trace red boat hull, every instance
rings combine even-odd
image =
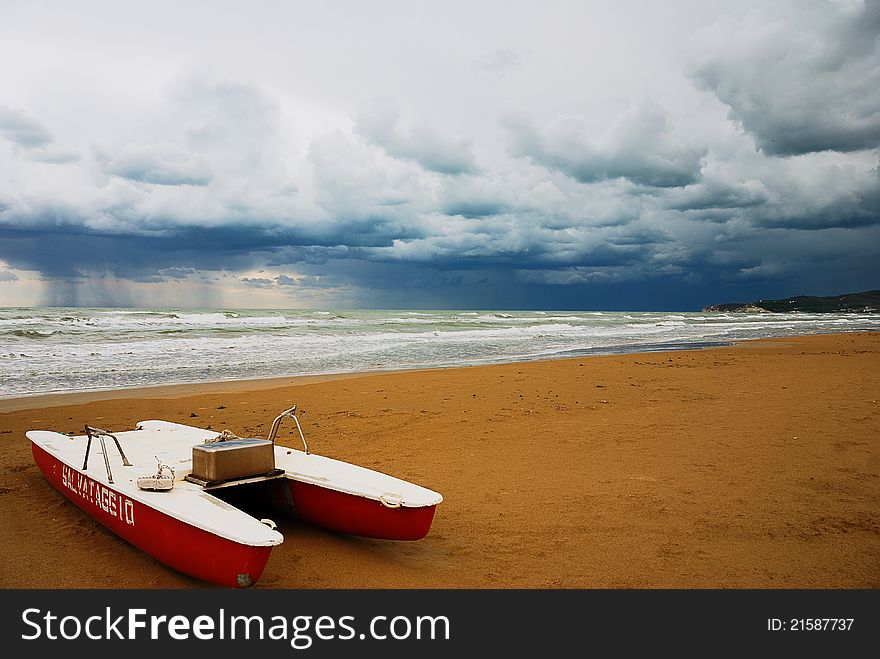
[[[247,587],[258,581],[268,560],[272,547],[248,546],[219,536],[181,521],[131,498],[123,493],[95,480],[68,466],[32,442],[32,452],[36,463],[51,484],[72,502],[110,530],[159,561],[178,571],[204,581],[227,587]]]
[[[426,536],[431,526],[437,505],[418,507],[389,507],[378,501],[333,490],[312,484],[287,479],[282,504],[286,510],[304,521],[329,530],[366,537],[391,540],[419,540]]]

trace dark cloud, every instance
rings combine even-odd
[[[686,187],[670,196],[667,207],[672,209],[695,211],[740,209],[757,206],[769,202],[769,194],[765,187],[758,181],[735,182],[708,178],[702,182]]]
[[[880,0],[869,0],[858,10],[835,3],[814,0],[783,8],[772,4],[774,15],[756,11],[739,20],[725,19],[703,33],[693,56],[698,62],[692,75],[695,81],[730,107],[730,117],[740,123],[766,153],[786,156],[827,150],[848,151],[876,148],[880,141]]]
[[[478,175],[448,177],[443,180],[434,196],[435,209],[448,216],[459,216],[470,219],[495,216],[509,212],[521,213],[526,211],[526,206],[541,208],[547,213],[553,212],[552,205],[561,196],[558,190],[550,184],[545,182],[557,195],[556,199],[548,199],[549,194],[542,197],[540,191],[536,192],[535,188],[539,186],[532,182],[510,180],[503,176],[486,173]]]
[[[18,276],[14,273],[10,271],[4,270],[0,270],[0,282],[4,282],[17,281],[19,280]]]
[[[404,250],[348,246],[283,246],[266,235],[257,241],[249,231],[201,230],[161,237],[110,236],[64,233],[0,231],[0,258],[11,267],[39,271],[53,284],[45,302],[56,304],[139,304],[136,296],[119,282],[155,283],[222,272],[233,273],[242,284],[267,291],[341,288],[351,291],[350,305],[385,307],[604,308],[608,309],[697,308],[720,299],[747,299],[796,292],[820,292],[833,285],[857,286],[880,274],[872,245],[878,245],[880,226],[805,232],[779,228],[726,228],[700,234],[700,225],[664,228],[635,223],[602,229],[602,233],[555,231],[543,236],[544,243],[533,237],[506,243],[497,235],[476,236],[470,248],[438,242],[439,249],[415,259]],[[265,274],[246,276],[236,274],[265,268]]]
[[[0,108],[0,133],[6,138],[22,147],[31,148],[45,147],[54,141],[50,132],[38,122],[30,118],[21,110],[15,110],[4,106]]]
[[[462,138],[447,136],[436,128],[424,122],[418,123],[405,130],[399,126],[399,111],[389,106],[376,105],[358,116],[355,128],[356,132],[370,143],[380,146],[392,157],[415,161],[428,170],[443,174],[458,174],[473,173],[477,171],[476,161],[469,142]]]
[[[498,215],[510,209],[503,203],[486,200],[461,200],[456,203],[452,203],[442,208],[443,213],[447,215],[459,215],[466,218],[477,218]]]
[[[338,283],[338,278],[333,276],[309,275],[298,275],[294,278],[289,275],[278,275],[272,278],[258,277],[242,277],[240,280],[251,286],[256,286],[262,288],[274,288],[283,287],[300,289],[313,288],[330,288],[334,286]]]
[[[0,260],[17,269],[39,271],[45,278],[75,279],[85,276],[106,274],[133,281],[165,281],[190,275],[197,271],[243,271],[263,262],[265,256],[260,250],[266,248],[266,241],[258,241],[247,231],[218,231],[219,236],[209,230],[181,230],[172,234],[161,236],[98,234],[77,225],[44,226],[39,229],[22,230],[0,225]]]
[[[194,268],[190,267],[181,267],[175,266],[162,269],[159,273],[165,277],[179,279],[183,279],[196,274],[199,272]]]
[[[756,226],[771,228],[781,228],[803,230],[826,230],[833,227],[852,228],[874,226],[880,224],[880,213],[847,204],[845,205],[831,205],[825,208],[820,208],[811,213],[793,213],[788,209],[780,208],[773,212],[766,213],[758,216],[755,222]]]
[[[601,141],[593,140],[584,122],[576,118],[557,121],[540,128],[525,115],[509,115],[503,120],[511,139],[512,155],[528,158],[537,164],[562,172],[582,183],[591,183],[619,178],[623,178],[639,185],[654,187],[676,187],[691,184],[698,180],[706,149],[692,144],[686,139],[673,137],[666,113],[656,104],[643,103],[622,116]]]
[[[156,274],[141,274],[143,275],[132,274],[125,278],[129,281],[140,283],[165,283],[169,281],[169,279],[177,279],[179,278],[169,277],[163,274],[158,273]]]
[[[841,228],[837,227],[811,231],[790,231],[782,229],[761,229],[731,238],[725,246],[736,260],[725,265],[709,260],[705,273],[716,273],[714,279],[727,285],[788,291],[813,292],[818,295],[874,289],[880,277],[880,267],[874,247],[880,240],[880,224],[867,227]]]
[[[263,225],[188,226],[165,221],[163,230],[146,233],[141,229],[128,233],[90,229],[81,218],[65,216],[62,210],[56,209],[28,219],[29,228],[16,227],[14,222],[0,222],[0,260],[13,267],[40,272],[45,278],[74,279],[103,273],[134,282],[159,282],[186,278],[207,271],[241,272],[266,265],[310,264],[318,268],[326,266],[329,260],[346,260],[361,257],[376,258],[375,248],[391,246],[397,235],[408,235],[378,220],[347,223],[342,221],[323,225],[317,223],[304,229],[286,228],[273,222]],[[322,286],[317,279],[299,278],[295,282],[281,279],[242,278],[245,284]]]
[[[266,278],[256,278],[242,277],[238,279],[247,285],[252,287],[263,288],[270,288],[274,286],[276,282],[274,279]]]

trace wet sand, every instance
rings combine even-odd
[[[0,588],[199,588],[207,586],[164,566],[103,528],[53,489],[34,465],[25,431],[32,428],[81,433],[84,422],[119,431],[152,418],[233,431],[240,436],[265,436],[275,415],[295,402],[312,452],[353,462],[422,484],[443,494],[430,534],[419,542],[380,541],[335,534],[275,516],[286,542],[274,549],[258,588],[878,588],[880,577],[880,333],[856,333],[749,342],[733,347],[339,377],[227,383],[5,400],[0,409]],[[281,442],[298,445],[287,433]]]

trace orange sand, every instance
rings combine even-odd
[[[25,431],[32,428],[81,433],[84,422],[121,432],[149,417],[232,431],[243,436],[265,436],[275,414],[295,402],[312,452],[353,462],[422,484],[445,495],[428,537],[415,543],[381,541],[340,535],[275,517],[286,542],[274,550],[257,588],[692,588],[733,587],[878,588],[880,577],[880,333],[859,333],[752,342],[729,348],[586,358],[492,366],[263,382],[245,382],[126,391],[121,398],[95,393],[0,402],[0,586],[7,588],[204,587],[202,583],[176,573],[109,532],[55,491],[34,465]]]

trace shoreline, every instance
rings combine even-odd
[[[782,340],[804,336],[819,336],[879,333],[865,330],[864,331],[799,335],[725,341],[680,342],[657,344],[638,344],[615,347],[589,348],[573,352],[569,351],[553,355],[524,358],[508,361],[492,361],[432,366],[420,366],[334,373],[326,373],[234,379],[185,383],[173,383],[65,392],[48,392],[6,397],[0,396],[0,413],[30,410],[42,407],[55,407],[126,398],[179,398],[187,395],[216,394],[243,389],[254,391],[272,389],[289,385],[302,385],[341,379],[359,378],[390,373],[410,373],[435,370],[462,369],[497,365],[518,364],[620,355],[628,355],[686,351],[739,346],[757,342]]]
[[[271,389],[289,385],[303,385],[342,379],[346,379],[393,371],[377,371],[375,372],[363,372],[240,379],[187,383],[165,384],[79,391],[42,393],[0,399],[0,413],[24,411],[48,407],[56,407],[122,399],[156,399],[179,398],[189,395],[218,394],[241,390],[256,391]]]
[[[207,588],[205,584],[175,572],[119,538],[62,496],[34,463],[26,430],[39,429],[81,433],[83,422],[114,430],[132,429],[140,420],[158,419],[217,430],[227,428],[244,437],[265,437],[276,414],[294,403],[311,451],[372,469],[433,489],[444,496],[427,537],[417,542],[382,541],[331,533],[290,518],[268,513],[286,540],[273,550],[257,589],[432,588],[612,589],[619,588],[880,588],[880,333],[857,332],[752,340],[721,348],[610,355],[455,368],[386,372],[258,387],[240,382],[222,383],[224,391],[193,393],[189,384],[170,393],[61,404],[0,413],[0,546],[4,557],[1,588]],[[279,444],[300,447],[295,430],[285,429]]]

